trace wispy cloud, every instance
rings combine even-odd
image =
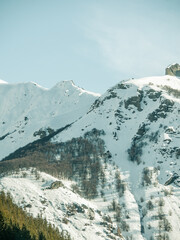
[[[149,22],[142,17],[133,21],[133,15],[131,19],[125,18],[117,17],[112,16],[108,15],[101,10],[96,9],[95,13],[91,21],[86,29],[86,34],[90,39],[96,43],[102,55],[103,60],[107,66],[112,69],[125,75],[133,76],[132,75],[138,76],[156,74],[160,73],[160,67],[163,66],[163,68],[177,57],[177,51],[172,50],[170,36],[168,40],[166,37],[168,37],[164,28],[162,30],[157,27],[156,26],[152,27],[152,21]],[[113,17],[114,17],[114,22],[112,21]]]

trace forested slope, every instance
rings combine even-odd
[[[66,240],[70,239],[67,235],[63,235],[65,234],[59,232],[58,229],[53,228],[53,227],[40,217],[34,218],[26,213],[21,208],[14,204],[11,198],[10,194],[5,195],[5,193],[1,191],[0,196],[0,239],[3,240]]]

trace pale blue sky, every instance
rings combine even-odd
[[[75,84],[88,90],[102,93],[110,87],[122,80],[134,77],[140,77],[158,75],[164,75],[164,70],[167,65],[174,62],[180,62],[180,0],[0,0],[0,78],[10,83],[32,81],[34,81],[43,86],[50,88],[58,82],[64,80],[74,80]]]

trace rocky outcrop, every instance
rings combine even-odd
[[[176,173],[174,173],[173,176],[169,177],[171,178],[167,180],[164,185],[166,186],[172,184],[178,177],[179,179],[179,175]]]
[[[180,66],[177,62],[176,64],[173,64],[167,67],[165,71],[165,74],[168,75],[180,77]]]
[[[143,98],[143,92],[140,90],[138,90],[138,94],[137,96],[133,96],[124,101],[124,105],[127,110],[129,106],[129,105],[133,105],[139,110],[137,111],[142,111],[143,109],[141,107],[141,102]]]
[[[60,181],[56,181],[52,183],[51,183],[50,187],[47,189],[58,189],[59,187],[63,187],[64,186],[62,182]]]

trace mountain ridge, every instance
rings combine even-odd
[[[0,102],[1,100],[0,112],[1,116],[0,121],[1,126],[0,131],[0,137],[6,136],[4,139],[6,146],[9,141],[9,150],[4,148],[3,142],[0,140],[0,147],[5,151],[2,157],[4,157],[11,151],[15,150],[19,147],[37,139],[39,135],[34,136],[33,134],[43,128],[42,132],[49,128],[55,130],[73,122],[86,113],[87,110],[99,95],[84,91],[70,82],[64,82],[48,90],[40,87],[36,84],[31,82],[32,83],[12,84],[4,84],[0,85]]]

